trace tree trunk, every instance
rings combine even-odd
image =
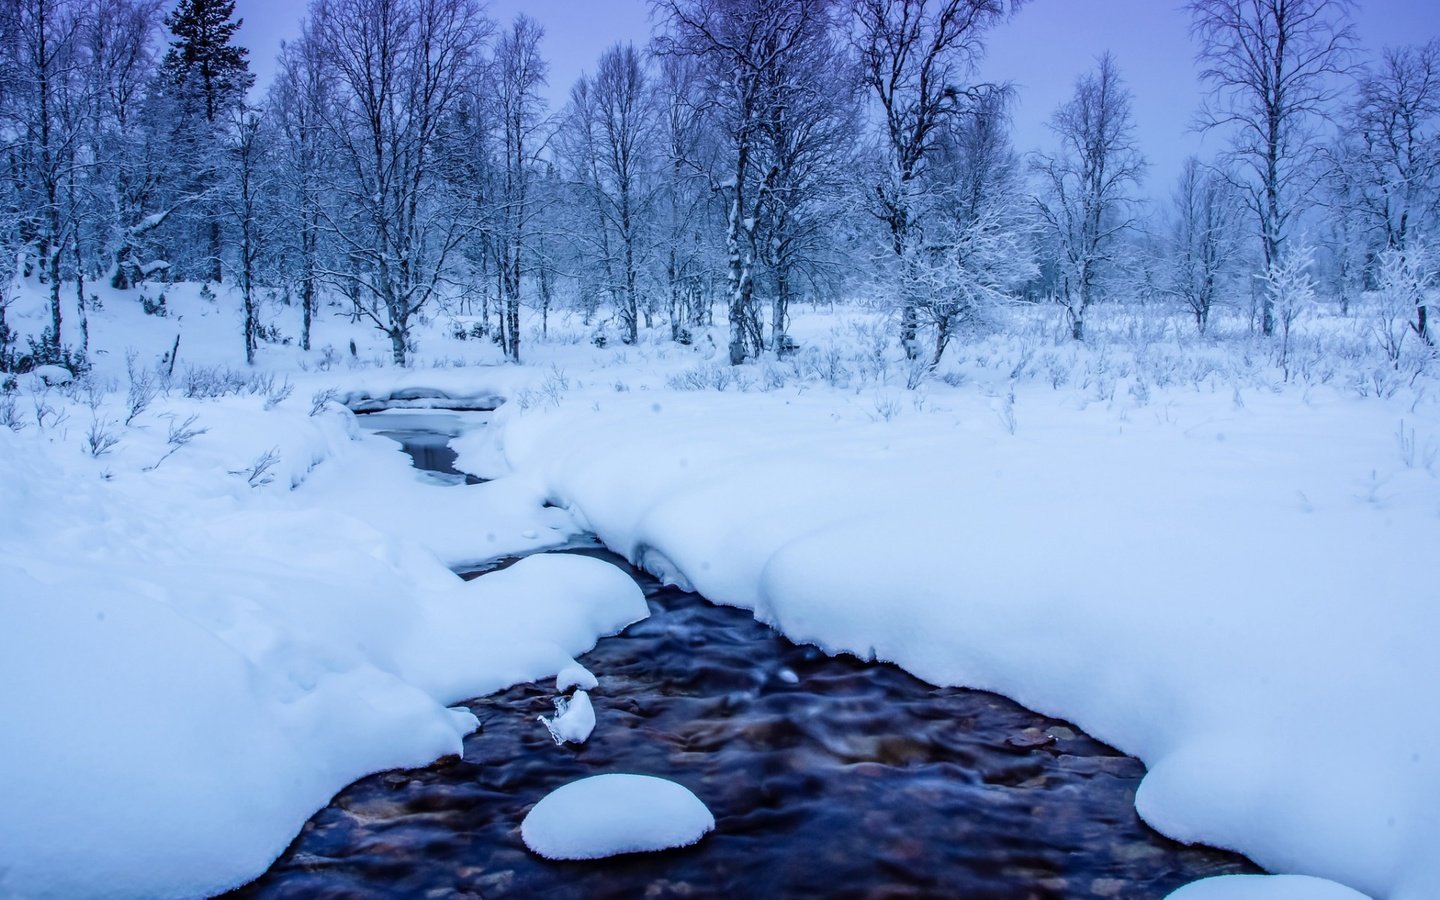
[[[781,263],[776,266],[776,291],[771,312],[771,334],[772,346],[778,358],[788,352],[787,330],[788,326],[788,308],[790,300],[790,282],[785,264]]]
[[[392,360],[398,367],[405,367],[407,363],[407,355],[406,336],[407,330],[403,324],[396,324],[386,331],[392,342]]]
[[[222,279],[221,252],[222,248],[221,237],[221,225],[217,217],[213,217],[209,224],[210,270],[205,279],[218,284]]]

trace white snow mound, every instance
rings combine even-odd
[[[559,860],[598,859],[627,853],[656,851],[692,845],[714,828],[714,816],[697,796],[678,783],[656,777],[630,774],[606,774],[585,778],[560,787],[539,801],[528,813],[520,829],[527,848],[545,858]]]
[[[1166,900],[1369,900],[1366,895],[1330,880],[1300,875],[1231,875],[1208,878],[1188,884],[1169,895]]]
[[[557,692],[563,693],[574,687],[587,691],[598,687],[598,679],[587,669],[579,663],[573,663],[566,666],[557,674],[555,688]]]
[[[593,707],[587,691],[576,691],[572,697],[559,697],[554,700],[556,715],[552,718],[541,716],[537,717],[547,728],[558,745],[566,742],[583,743],[588,739],[594,730],[596,719]]]

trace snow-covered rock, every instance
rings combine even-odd
[[[579,663],[575,663],[561,669],[556,678],[555,688],[557,692],[564,693],[574,686],[583,691],[592,690],[598,686],[598,680],[589,670]]]
[[[699,798],[684,786],[666,779],[634,774],[606,774],[585,778],[560,787],[538,802],[525,817],[520,832],[527,847],[542,857],[559,860],[597,859],[626,853],[650,852],[692,845],[715,827],[713,815]]]
[[[1366,895],[1337,883],[1314,877],[1293,875],[1229,875],[1205,879],[1189,884],[1170,894],[1166,900],[1368,900]]]
[[[537,717],[547,728],[558,745],[568,742],[580,744],[588,740],[594,729],[596,721],[593,706],[587,693],[580,689],[571,698],[561,697],[555,699],[556,715],[552,718],[541,716]]]
[[[49,386],[56,386],[68,384],[74,380],[74,374],[68,369],[58,365],[42,365],[32,370],[32,375],[44,385]]]

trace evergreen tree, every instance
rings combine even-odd
[[[248,49],[230,43],[244,19],[234,19],[234,0],[183,0],[163,21],[174,37],[162,62],[162,74],[183,98],[195,102],[209,125],[223,120],[231,108],[242,103],[255,79],[248,66]]]
[[[173,102],[172,152],[192,162],[194,178],[188,192],[198,201],[187,219],[205,238],[197,243],[193,234],[177,236],[184,246],[206,246],[209,250],[199,267],[208,281],[221,281],[222,217],[215,194],[219,184],[218,172],[224,128],[236,119],[254,79],[248,68],[248,50],[231,43],[243,20],[234,19],[234,0],[183,0],[163,21],[174,37],[159,69],[159,84]]]

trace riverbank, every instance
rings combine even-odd
[[[318,352],[265,370],[179,366],[154,392],[139,410],[117,349],[90,385],[17,384],[0,435],[0,576],[5,584],[1,755],[28,777],[6,789],[0,845],[4,889],[16,894],[183,895],[221,891],[259,874],[332,794],[364,774],[457,753],[471,717],[446,705],[548,674],[635,614],[634,593],[600,573],[543,572],[497,595],[516,615],[502,624],[470,617],[474,598],[448,568],[560,545],[589,529],[626,556],[717,601],[751,608],[798,640],[896,662],[928,681],[996,690],[1137,755],[1150,766],[1138,808],[1162,833],[1241,849],[1271,870],[1325,875],[1381,897],[1423,897],[1439,879],[1431,861],[1440,803],[1429,636],[1437,623],[1428,546],[1440,513],[1436,392],[1430,379],[1395,385],[1361,367],[1283,371],[1242,349],[1174,340],[1082,347],[993,338],[913,385],[895,349],[799,322],[800,354],[732,371],[696,347],[542,344],[534,366],[448,365],[399,371]],[[342,400],[422,400],[504,401],[488,429],[460,438],[459,469],[495,481],[469,486],[419,478],[392,443],[360,433]]]

